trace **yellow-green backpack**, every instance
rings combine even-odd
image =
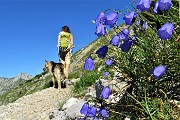
[[[67,48],[69,46],[70,42],[70,33],[66,32],[61,32],[60,35],[59,47],[62,48]]]

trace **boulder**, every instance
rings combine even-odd
[[[96,97],[100,98],[100,95],[102,91],[105,86],[108,86],[109,82],[109,80],[100,79],[96,81],[95,85],[96,93]]]
[[[109,86],[112,93],[114,92],[118,92],[123,90],[124,89],[128,89],[126,88],[127,84],[126,82],[117,82],[116,80],[112,80],[109,84],[108,86]]]
[[[65,113],[67,118],[65,119],[73,119],[73,120],[80,117],[81,117],[85,116],[81,114],[80,111],[82,107],[85,102],[84,100],[80,100],[78,101],[70,107],[65,110]]]
[[[62,110],[64,110],[70,107],[78,101],[78,99],[76,98],[69,98],[71,99],[67,100],[65,104],[63,105]]]

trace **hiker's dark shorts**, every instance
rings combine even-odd
[[[70,64],[70,59],[71,55],[70,51],[66,52],[62,52],[60,49],[59,52],[60,63],[65,64]]]

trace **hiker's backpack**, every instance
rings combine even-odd
[[[59,38],[59,44],[58,42],[59,46],[59,50],[63,51],[64,52],[69,51],[70,41],[70,33],[66,32],[60,32],[59,35],[60,35]]]

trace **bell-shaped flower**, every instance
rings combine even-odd
[[[102,117],[109,117],[109,115],[106,109],[107,108],[100,108],[100,113]]]
[[[119,34],[120,39],[127,40],[128,40],[128,36],[130,32],[128,28],[126,28],[122,30]]]
[[[104,20],[105,13],[104,12],[100,12],[95,21],[95,22],[97,25],[101,23],[104,23],[103,18]]]
[[[166,67],[162,65],[158,65],[160,66],[155,67],[151,72],[157,80],[158,79],[166,72]]]
[[[136,38],[136,36],[130,36],[132,43],[132,45],[134,45]]]
[[[86,116],[88,112],[89,108],[89,104],[88,103],[84,103],[80,111],[80,113],[85,115]]]
[[[128,36],[130,33],[129,29],[127,28],[126,28],[122,30],[123,33]]]
[[[84,70],[87,70],[92,71],[94,68],[94,62],[92,58],[91,57],[87,57],[89,58],[86,58],[84,66]]]
[[[106,78],[109,74],[109,72],[104,72],[104,76],[106,76]]]
[[[101,93],[100,98],[107,99],[109,98],[110,94],[110,89],[107,85],[106,87],[104,87]]]
[[[172,4],[171,0],[159,0],[159,5],[158,6],[161,11],[164,10],[169,10],[172,5]]]
[[[113,57],[109,57],[105,62],[106,65],[111,66],[114,60]]]
[[[104,36],[106,34],[106,30],[104,25],[100,23],[100,25],[99,23],[96,27],[95,34],[98,36]]]
[[[154,14],[158,14],[160,11],[158,5],[159,7],[159,1],[157,1],[154,6],[153,12]]]
[[[147,30],[148,26],[148,23],[145,21],[142,26],[142,30]]]
[[[139,26],[140,24],[140,20],[137,20],[136,25]]]
[[[120,37],[117,35],[113,36],[113,37],[110,42],[110,44],[112,44],[114,46],[118,46],[120,41]]]
[[[130,50],[132,43],[132,41],[127,40],[123,42],[124,43],[120,45],[121,50],[124,52],[128,52]]]
[[[134,10],[133,12],[129,13],[130,14],[125,16],[124,15],[123,20],[125,20],[126,25],[132,25],[135,21],[136,17],[137,19],[137,14]]]
[[[94,117],[93,120],[100,120],[96,117]]]
[[[106,46],[102,46],[96,51],[96,55],[97,53],[99,58],[104,58],[106,55],[108,51],[108,47]]]
[[[110,25],[110,27],[113,27],[116,22],[118,18],[118,13],[116,12],[115,12],[111,13],[111,14],[106,16],[104,20],[105,20],[105,25]]]
[[[148,11],[150,9],[151,1],[152,0],[140,0],[140,1],[137,5],[137,10],[138,8],[141,12]]]
[[[95,117],[96,116],[97,108],[93,106],[89,108],[87,115],[89,117]]]
[[[159,35],[161,39],[165,40],[170,39],[174,30],[174,28],[173,24],[168,22],[169,23],[164,24],[158,31],[158,35]]]
[[[136,36],[133,35],[129,37],[132,39],[130,40],[135,41],[136,40]]]

